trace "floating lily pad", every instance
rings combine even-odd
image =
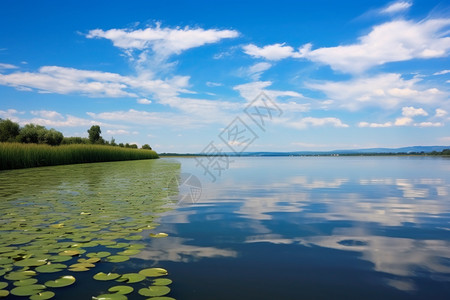
[[[7,287],[8,285],[8,283],[6,282],[0,282],[0,289],[3,289]]]
[[[72,269],[72,267],[68,269],[69,271],[76,272],[83,272],[91,270],[90,268],[82,267],[73,267]]]
[[[72,284],[76,281],[75,277],[74,277],[70,275],[65,275],[67,276],[63,276],[55,280],[51,280],[46,282],[45,285],[48,287],[63,287],[68,286]]]
[[[139,270],[139,274],[143,275],[147,277],[156,277],[168,275],[168,271],[162,268],[147,268],[149,269],[144,269],[140,271]]]
[[[65,250],[61,252],[60,251],[59,255],[64,256],[75,256],[81,254],[81,251],[79,250]]]
[[[55,295],[55,293],[51,291],[43,291],[45,292],[40,292],[36,294],[31,296],[30,299],[31,300],[45,300],[53,298]]]
[[[92,258],[96,257],[98,258],[102,258],[110,256],[111,254],[110,252],[102,251],[103,252],[91,253],[86,254],[87,257]]]
[[[0,290],[0,297],[7,297],[10,293],[8,290]]]
[[[125,300],[128,298],[125,295],[117,293],[113,294],[104,294],[94,297],[93,298],[93,299],[98,300]]]
[[[143,275],[136,273],[129,273],[128,274],[124,274],[119,278],[116,280],[120,282],[134,283],[142,281],[147,277]]]
[[[76,268],[80,267],[87,268],[91,268],[95,267],[95,265],[90,263],[77,263],[69,266],[71,267],[69,268]]]
[[[58,263],[63,262],[65,262],[72,259],[72,257],[70,256],[59,255],[55,256],[52,256],[48,259],[52,262]]]
[[[46,289],[46,286],[42,285],[35,284],[33,285],[20,286],[15,288],[10,291],[11,293],[12,294],[16,296],[29,296],[34,295]]]
[[[62,271],[67,268],[67,265],[62,264],[58,263],[53,263],[55,264],[48,264],[40,266],[34,269],[38,272],[43,273],[53,273]]]
[[[47,261],[46,259],[28,258],[30,259],[25,259],[18,261],[14,263],[15,266],[26,267],[32,267],[39,266],[43,265],[47,263]]]
[[[142,244],[133,244],[129,246],[128,247],[129,250],[134,249],[138,249],[136,250],[142,249],[146,247],[146,245]]]
[[[166,286],[151,286],[148,288],[141,288],[138,292],[139,294],[143,296],[154,297],[159,296],[163,296],[169,293],[170,292],[170,288]]]
[[[158,279],[154,279],[152,282],[153,285],[161,286],[165,285],[166,286],[171,284],[172,282],[172,280],[167,278],[156,278]]]
[[[120,277],[122,275],[115,273],[108,273],[108,274],[101,272],[100,272],[95,275],[92,277],[96,280],[103,281],[114,280]]]
[[[89,263],[93,264],[99,262],[101,259],[97,257],[92,257],[88,259],[86,259],[82,258],[77,261],[80,263]]]
[[[27,278],[29,279],[24,279],[16,281],[12,284],[14,284],[14,286],[19,286],[32,285],[37,283],[38,281],[37,279],[33,278]]]
[[[114,256],[110,256],[106,259],[110,262],[116,263],[123,262],[129,260],[129,256],[117,255],[112,255]]]
[[[119,255],[121,255],[130,256],[135,255],[141,252],[140,250],[136,249],[128,249],[121,252],[116,253]]]
[[[148,235],[151,237],[156,238],[161,238],[166,237],[169,235],[166,233],[158,233],[156,234],[152,233]]]
[[[5,275],[4,278],[8,280],[16,281],[19,280],[28,279],[32,276],[36,276],[36,272],[31,270],[25,270],[23,271],[19,271],[11,272]]]
[[[125,295],[130,293],[133,292],[134,288],[129,286],[119,285],[120,286],[115,286],[108,289],[109,292],[114,293]]]
[[[132,235],[124,238],[127,240],[141,240],[143,237],[139,235]]]
[[[112,249],[123,248],[127,247],[130,245],[127,243],[118,243],[114,245],[109,245],[108,248],[114,248]]]

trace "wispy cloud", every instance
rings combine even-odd
[[[243,69],[243,73],[245,73],[245,75],[250,77],[251,79],[256,81],[259,80],[264,71],[268,70],[272,65],[270,63],[264,62],[259,62],[247,68],[245,68]]]
[[[14,65],[10,64],[2,63],[0,63],[0,71],[2,71],[2,69],[17,69],[18,67]]]
[[[250,44],[243,47],[245,53],[253,57],[258,58],[263,58],[269,60],[277,61],[283,59],[291,57],[298,58],[302,56],[298,53],[290,46],[285,45],[285,43],[278,43],[271,45],[267,45],[261,48],[253,44]]]
[[[407,10],[412,6],[412,2],[410,1],[396,1],[398,2],[391,3],[384,8],[380,10],[381,13],[386,14],[392,14],[402,12]]]
[[[346,128],[350,126],[342,122],[339,118],[331,117],[318,118],[314,117],[306,117],[296,121],[292,121],[286,122],[286,125],[297,129],[305,129],[309,127],[315,127],[330,126],[340,128]]]

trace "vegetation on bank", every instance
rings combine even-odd
[[[100,162],[159,158],[158,154],[152,150],[124,148],[101,145],[84,145],[80,144],[55,146],[34,144],[8,143],[0,143],[0,170],[36,167],[69,164]]]
[[[87,130],[89,138],[75,137],[64,137],[62,133],[54,129],[46,129],[43,125],[27,124],[21,128],[18,123],[7,120],[0,119],[0,170],[46,166],[68,164],[129,160],[158,158],[157,154],[148,144],[144,144],[140,150],[136,144],[121,143],[117,144],[113,138],[109,141],[105,141],[101,136],[101,131],[100,126],[96,125]]]

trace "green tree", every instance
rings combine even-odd
[[[55,146],[60,145],[63,139],[64,138],[62,133],[52,128],[53,129],[47,130],[44,134],[44,143],[49,144],[47,145]]]
[[[112,137],[109,143],[110,143],[111,146],[117,146],[116,142],[115,141],[114,137]]]
[[[94,125],[88,130],[87,131],[89,135],[89,139],[92,144],[99,143],[101,138],[100,133],[101,135],[101,130],[99,125]]]
[[[149,144],[145,144],[140,148],[148,150],[152,150],[152,149]]]
[[[64,137],[62,133],[53,129],[48,130],[44,126],[32,124],[26,124],[20,131],[19,136],[18,134],[17,140],[22,143],[27,143],[46,144],[54,146],[60,145]]]
[[[4,120],[0,119],[0,142],[14,142],[19,134],[20,130],[19,124],[11,121],[10,119]]]
[[[130,148],[138,149],[138,146],[136,144],[132,144],[131,143]]]

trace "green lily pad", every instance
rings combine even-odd
[[[134,249],[138,249],[136,250],[142,249],[146,247],[146,245],[142,244],[133,244],[128,247],[129,250]]]
[[[108,274],[101,272],[100,272],[95,275],[92,277],[96,280],[102,281],[113,280],[114,280],[120,277],[122,275],[115,273],[108,273]]]
[[[44,265],[47,263],[47,260],[45,259],[29,258],[31,259],[25,259],[18,261],[14,263],[15,266],[26,267],[34,267]]]
[[[70,268],[76,268],[80,267],[85,268],[91,268],[95,267],[95,265],[90,263],[86,263],[86,262],[84,263],[78,263],[71,265],[70,264]]]
[[[3,289],[7,287],[8,285],[8,283],[6,282],[0,282],[0,289]]]
[[[12,263],[13,263],[13,259],[6,257],[0,257],[0,265],[6,265]]]
[[[150,297],[163,296],[169,293],[170,292],[170,288],[166,286],[151,286],[148,288],[141,288],[138,292],[140,295]]]
[[[90,258],[102,258],[110,256],[111,254],[110,252],[102,251],[103,252],[92,253],[88,253],[86,256]]]
[[[40,292],[36,294],[31,296],[30,299],[31,300],[45,300],[53,298],[55,295],[55,293],[51,291],[43,291],[45,292]]]
[[[125,295],[130,293],[133,292],[134,288],[129,286],[119,285],[120,286],[115,286],[108,289],[109,292],[114,293]]]
[[[168,275],[168,271],[162,268],[147,268],[149,269],[144,269],[140,271],[139,270],[139,274],[143,275],[147,277],[156,277]]]
[[[64,256],[58,255],[56,256],[52,256],[48,259],[52,262],[58,263],[62,262],[65,262],[70,260],[73,258],[70,256]]]
[[[156,238],[161,238],[166,237],[169,235],[166,233],[158,233],[156,234],[152,233],[148,235],[151,237]]]
[[[123,274],[119,279],[118,277],[117,281],[122,282],[130,283],[134,283],[143,281],[146,277],[144,275],[136,273],[130,273],[126,274]]]
[[[164,286],[170,285],[172,282],[172,280],[167,278],[156,278],[158,279],[154,279],[152,282],[153,285],[161,286],[165,285]]]
[[[124,300],[128,299],[125,295],[117,293],[113,294],[104,294],[94,297],[93,298],[93,299],[98,300]]]
[[[7,297],[10,293],[8,290],[0,290],[0,298]]]
[[[11,293],[12,294],[16,296],[30,296],[38,293],[47,288],[45,287],[47,286],[34,284],[35,285],[31,285],[21,286],[15,288],[10,291]]]
[[[131,235],[127,237],[124,238],[127,240],[139,240],[143,239],[143,237],[139,235]]]
[[[119,255],[121,255],[130,256],[135,255],[141,252],[140,250],[136,249],[128,249],[121,252],[116,253]]]
[[[62,264],[58,263],[53,263],[55,264],[48,264],[40,266],[34,269],[38,272],[43,273],[53,273],[62,271],[67,268],[67,265]]]
[[[110,245],[106,247],[116,249],[119,248],[124,248],[129,246],[129,244],[127,243],[118,243],[114,245]]]
[[[107,261],[115,263],[123,262],[128,260],[130,259],[129,256],[117,255],[112,255],[114,256],[109,256],[107,259]]]
[[[77,261],[80,263],[89,263],[93,264],[99,262],[101,259],[97,257],[92,257],[88,259],[86,259],[82,258]]]
[[[36,276],[36,272],[31,270],[25,270],[23,271],[19,271],[11,272],[5,275],[4,278],[8,280],[16,281],[19,280],[28,279],[32,276]]]
[[[74,277],[70,275],[65,275],[67,276],[63,276],[55,280],[51,280],[46,282],[45,285],[48,287],[63,287],[68,286],[72,284],[76,281],[75,277]]]
[[[61,252],[60,251],[59,255],[64,256],[75,256],[81,254],[81,251],[79,250],[65,250]]]
[[[33,278],[27,278],[29,279],[24,279],[16,281],[12,284],[14,284],[14,286],[19,286],[32,285],[37,283],[38,281],[37,279]]]
[[[72,269],[72,267],[68,269],[69,271],[76,272],[83,272],[91,270],[90,268],[82,267],[73,267]]]

